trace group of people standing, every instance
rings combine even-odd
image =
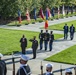
[[[64,32],[64,39],[67,39],[68,37],[69,28],[67,24],[65,24],[64,28],[63,26]],[[70,27],[70,38],[72,41],[74,37],[75,27],[73,25],[73,23]]]
[[[36,57],[36,51],[38,47],[38,41],[36,40],[36,36],[34,36],[33,39],[28,40],[31,42],[32,42],[32,48],[31,46],[33,53],[33,59],[37,58]],[[23,35],[21,39],[20,40],[22,52],[22,54],[26,54],[27,41],[27,38]]]
[[[51,30],[49,34],[47,29],[45,33],[44,31],[44,34],[42,29],[39,35],[40,43],[40,50],[42,50],[43,46],[43,41],[44,43],[45,52],[47,49],[48,43],[49,41],[49,51],[53,50],[52,49],[52,46],[54,38],[53,30],[52,32]]]

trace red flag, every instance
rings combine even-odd
[[[45,23],[45,29],[49,28],[48,27],[48,20],[46,20]]]
[[[51,18],[51,15],[50,10],[47,6],[48,16],[49,17]]]
[[[43,20],[44,18],[44,16],[42,8],[40,8],[40,15]]]
[[[27,20],[30,21],[30,16],[28,11],[27,9],[26,14]]]

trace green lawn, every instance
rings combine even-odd
[[[38,37],[39,33],[38,32],[34,32],[30,31],[32,32],[28,31],[16,30],[5,29],[1,29],[0,27],[0,52],[4,54],[10,54],[14,51],[21,51],[20,44],[20,42],[19,41],[23,34],[25,35],[28,41],[28,47],[26,48],[30,48],[31,46],[31,42],[29,42],[29,39],[33,38],[33,36],[37,36],[37,38],[39,41]],[[64,36],[60,34],[55,34],[55,39],[61,38]]]
[[[53,25],[48,27],[49,30],[63,30],[63,25],[64,27],[65,23],[68,23],[66,24],[70,27],[72,23],[75,27],[76,29],[76,20],[73,21],[71,21],[62,23]]]
[[[45,59],[45,60],[50,61],[56,62],[67,63],[72,64],[76,64],[76,45],[73,46],[61,52],[54,55],[50,57]]]

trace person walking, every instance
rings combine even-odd
[[[7,69],[5,61],[1,59],[3,56],[0,52],[0,75],[6,75],[7,73]]]
[[[43,42],[44,36],[43,31],[42,29],[39,35],[40,43],[40,50],[42,50],[43,46]]]
[[[64,32],[64,39],[67,39],[68,37],[68,27],[66,23],[64,27],[63,26]]]
[[[31,75],[31,70],[28,64],[27,63],[30,58],[28,56],[22,55],[21,54],[20,63],[20,67],[17,72],[16,75]]]
[[[36,51],[38,47],[38,41],[36,40],[36,36],[34,36],[33,39],[28,40],[32,42],[32,46],[33,54],[33,59],[37,58],[36,57]]]
[[[46,32],[44,34],[44,42],[45,52],[47,49],[49,38],[49,34],[47,29]]]
[[[54,40],[54,36],[53,31],[50,31],[49,38],[49,48],[50,52],[52,49],[52,45]]]
[[[24,35],[23,35],[21,39],[20,40],[22,52],[22,54],[25,54],[26,53],[27,41],[27,40]]]
[[[70,27],[70,38],[72,41],[74,37],[75,27],[73,25],[73,23]]]
[[[46,65],[46,72],[42,75],[53,75],[52,71],[53,65],[49,63],[47,64]]]

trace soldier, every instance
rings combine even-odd
[[[72,75],[71,69],[66,69],[65,75]]]
[[[1,59],[3,56],[0,52],[0,75],[6,75],[7,73],[7,69],[5,61],[1,60]]]
[[[19,69],[18,70],[16,75],[31,75],[31,71],[29,65],[27,63],[30,58],[28,56],[22,55],[21,54],[20,63],[21,64]]]
[[[23,35],[21,39],[20,40],[21,44],[22,54],[25,54],[27,45],[27,40],[24,35]]]
[[[73,25],[73,23],[70,27],[70,38],[72,41],[74,37],[75,27]]]
[[[43,31],[42,29],[40,35],[39,33],[40,45],[40,50],[42,50],[43,46],[43,42],[44,36]]]
[[[64,27],[63,26],[64,32],[64,39],[67,39],[68,37],[68,27],[66,23]]]
[[[50,52],[52,49],[52,43],[53,45],[54,36],[53,31],[50,31],[49,38],[49,44]]]
[[[45,52],[47,49],[49,38],[49,34],[47,29],[46,32],[44,34],[44,40]]]
[[[38,41],[36,40],[36,36],[34,36],[33,39],[28,40],[32,42],[33,56],[33,59],[37,58],[36,57],[36,51],[38,47]]]
[[[47,64],[46,65],[46,73],[42,74],[45,75],[53,75],[52,71],[53,65],[49,63]]]

